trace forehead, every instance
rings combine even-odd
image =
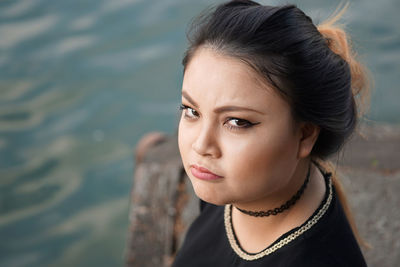
[[[221,54],[210,48],[199,48],[194,55],[187,67],[184,76],[182,89],[187,92],[193,97],[197,99],[203,100],[209,104],[219,105],[228,104],[238,104],[249,105],[262,111],[267,108],[287,109],[288,105],[278,93],[271,87],[266,84],[253,69],[244,62],[239,59]]]

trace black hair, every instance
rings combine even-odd
[[[335,53],[332,44],[335,38],[346,38],[346,34],[325,37],[313,23],[311,18],[294,5],[272,6],[261,5],[253,1],[243,0],[236,0],[221,4],[212,10],[208,10],[193,21],[188,32],[189,45],[182,61],[185,70],[197,49],[201,47],[210,47],[218,52],[241,60],[252,68],[270,85],[276,89],[291,105],[293,118],[297,121],[309,122],[320,127],[319,136],[311,152],[311,157],[323,159],[338,151],[355,129],[358,119],[356,102],[352,91],[359,92],[366,83],[355,80],[365,80],[365,75],[360,72],[361,65],[351,57],[344,57],[350,52],[346,42],[335,42],[336,46],[341,43],[345,46],[340,48],[345,52]],[[355,66],[359,75],[352,75]],[[356,85],[360,88],[351,88]]]

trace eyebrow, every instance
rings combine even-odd
[[[260,111],[256,110],[255,110],[251,108],[238,106],[228,105],[226,106],[222,106],[214,109],[214,112],[217,113],[221,113],[229,111],[249,111],[254,112],[264,115],[266,114]],[[182,96],[196,108],[198,108],[198,104],[192,99],[186,91],[182,91]]]

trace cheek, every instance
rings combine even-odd
[[[178,130],[178,145],[182,160],[183,161],[184,161],[186,153],[185,152],[187,145],[187,135],[181,119],[179,123]]]
[[[178,145],[181,156],[183,163],[185,163],[189,154],[195,133],[193,131],[194,129],[188,125],[187,126],[187,122],[183,121],[183,119],[181,119],[179,123],[178,130]]]
[[[244,186],[246,181],[250,181],[260,187],[274,187],[285,180],[284,177],[291,177],[290,173],[293,171],[293,167],[296,159],[296,147],[294,137],[290,135],[290,132],[285,132],[282,135],[282,131],[270,132],[265,130],[249,138],[238,139],[230,144],[225,144],[225,150],[228,157],[225,161],[231,174],[239,184],[236,185]]]

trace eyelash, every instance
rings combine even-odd
[[[226,127],[230,130],[240,130],[252,127],[253,126],[258,124],[260,123],[253,123],[246,120],[234,117],[229,117],[224,124],[225,126],[225,123],[231,120],[237,120],[241,122],[245,122],[247,124],[244,126],[240,127],[227,124]],[[179,106],[179,110],[183,111],[184,110],[190,109],[196,112],[197,114],[197,111],[196,111],[192,108],[183,104],[182,104]],[[184,117],[190,120],[195,118],[193,118],[191,117],[186,115],[186,113],[185,112]]]

